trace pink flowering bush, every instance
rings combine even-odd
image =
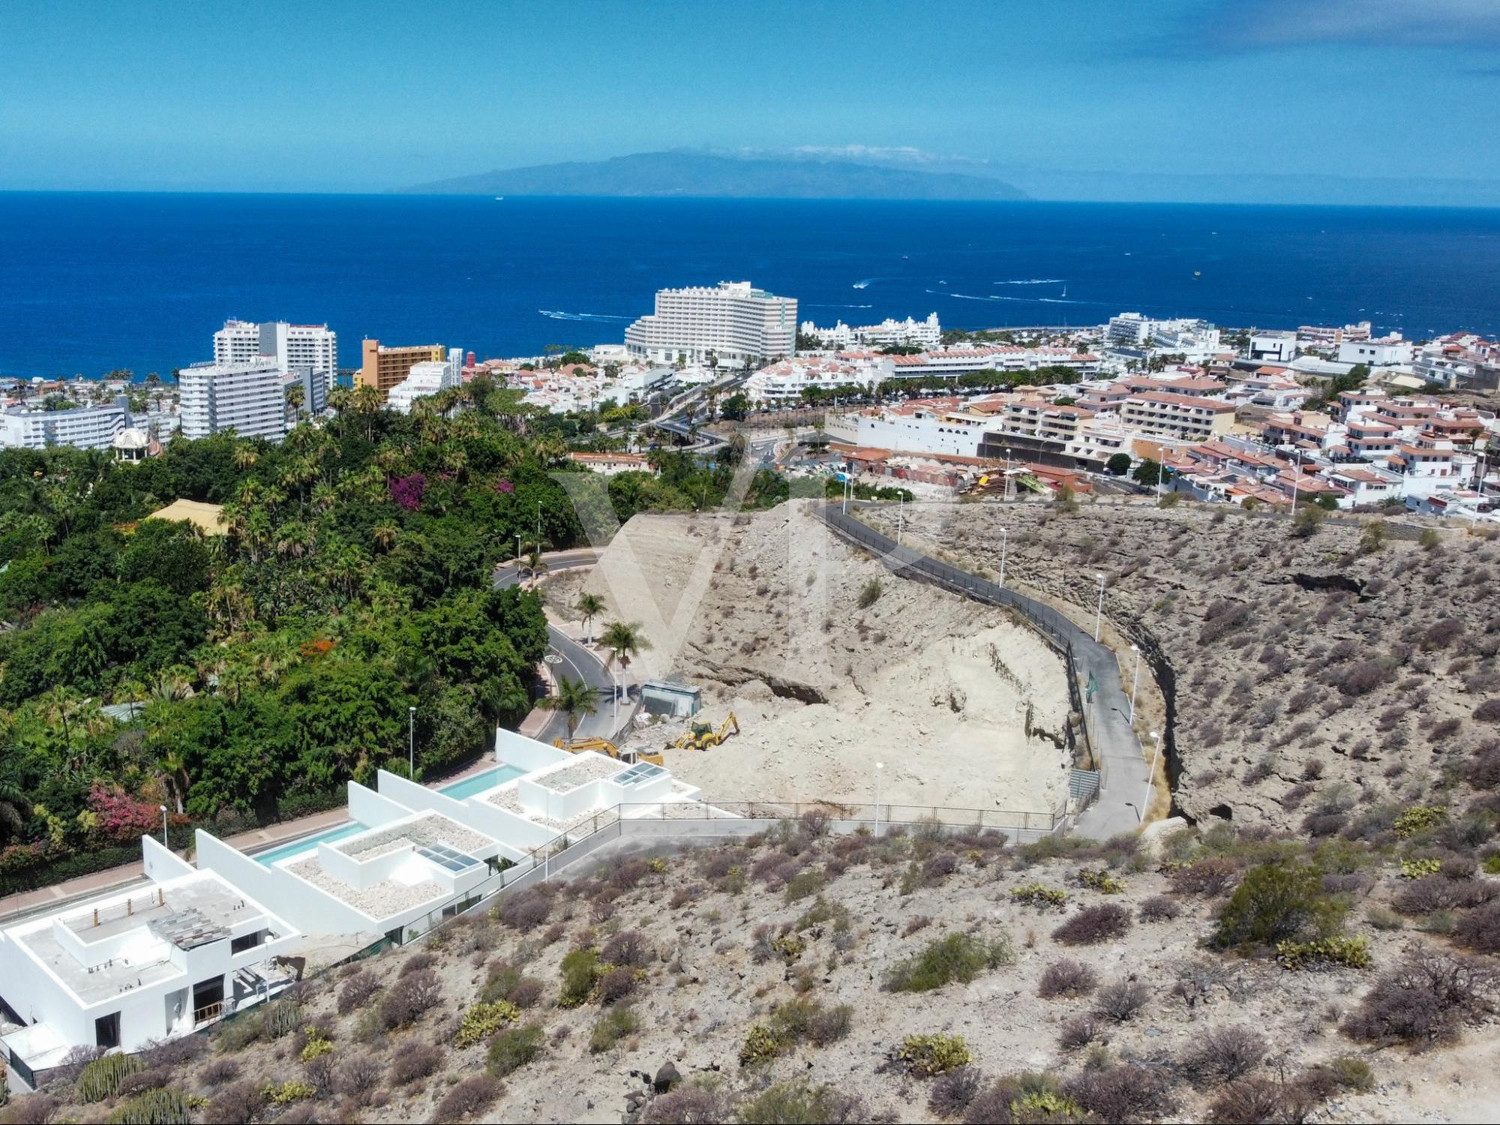
[[[509,479],[501,479],[496,486],[496,491],[503,495],[513,494],[515,487]]]
[[[97,819],[97,831],[101,836],[124,843],[134,841],[142,835],[159,831],[161,820],[158,806],[128,795],[119,786],[107,786],[96,782],[90,791],[87,801],[88,808]]]
[[[418,510],[428,485],[425,477],[422,473],[414,473],[408,476],[388,478],[388,486],[393,502],[408,512]]]

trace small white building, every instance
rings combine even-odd
[[[1403,339],[1399,333],[1393,333],[1385,337],[1360,341],[1345,340],[1338,347],[1337,360],[1342,363],[1366,365],[1372,367],[1396,366],[1411,363],[1415,345]]]
[[[1298,343],[1296,333],[1287,331],[1267,331],[1253,334],[1250,338],[1248,350],[1248,358],[1266,363],[1289,364],[1295,359],[1298,353]]]
[[[575,451],[569,453],[569,458],[572,463],[595,473],[607,476],[613,476],[623,472],[638,472],[656,475],[658,471],[652,466],[646,457],[638,454],[607,452],[601,453]]]
[[[909,317],[900,322],[890,317],[875,325],[849,326],[840,320],[831,328],[821,328],[811,321],[804,321],[799,329],[801,335],[817,339],[826,348],[845,349],[859,345],[882,347],[887,346],[915,346],[934,350],[941,345],[942,331],[937,312],[933,312],[922,322]]]
[[[110,403],[59,410],[48,410],[23,406],[13,407],[0,414],[0,446],[39,449],[62,446],[84,449],[109,449],[116,436],[130,425],[130,413],[127,400],[123,394]]]

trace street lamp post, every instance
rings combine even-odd
[[[415,781],[414,764],[414,719],[416,710],[415,706],[409,706],[409,778]]]
[[[874,834],[877,838],[881,835],[880,818],[881,794],[881,782],[884,766],[884,762],[875,762],[875,798],[874,821]]]
[[[899,547],[902,541],[904,525],[904,494],[898,496],[898,536],[897,543]]]
[[[522,533],[516,532],[517,549],[518,571],[519,569],[519,563],[522,556]]]
[[[1139,813],[1140,818],[1144,820],[1144,812],[1150,807],[1151,797],[1154,786],[1154,776],[1161,747],[1161,736],[1159,732],[1151,731],[1150,737],[1155,745],[1151,766],[1148,775],[1146,786],[1146,792]]]
[[[1132,683],[1132,689],[1130,701],[1130,713],[1129,718],[1132,723],[1134,719],[1141,655],[1139,645],[1131,644],[1131,650],[1135,655],[1135,662]]]
[[[999,575],[999,586],[1004,589],[1005,579],[1005,572],[1008,534],[1006,528],[1002,527],[1000,529],[1002,536],[1002,554],[1000,562]]]
[[[170,850],[168,834],[168,812],[167,808],[164,804],[159,806],[160,811],[162,815],[163,831],[163,846]]]
[[[1293,479],[1292,501],[1290,512],[1290,516],[1295,518],[1298,496],[1298,489],[1300,474],[1300,449],[1295,452],[1295,465]]]
[[[1097,643],[1100,639],[1102,623],[1102,605],[1104,593],[1104,588],[1105,576],[1102,572],[1096,574],[1099,585],[1098,601],[1096,611],[1096,623],[1094,633],[1094,639]]]

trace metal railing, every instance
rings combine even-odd
[[[194,1026],[217,1020],[223,1013],[224,1003],[222,1000],[194,1010]]]

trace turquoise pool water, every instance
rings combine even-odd
[[[461,780],[440,788],[438,792],[455,800],[464,800],[528,772],[516,766],[504,765],[493,769]]]
[[[258,853],[253,857],[262,864],[269,866],[282,859],[314,849],[318,843],[329,843],[366,830],[366,826],[358,822],[351,821],[311,837],[305,837],[293,842],[268,851]]]

